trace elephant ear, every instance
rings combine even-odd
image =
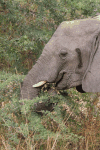
[[[90,56],[89,64],[84,76],[82,82],[82,87],[85,92],[100,92],[100,33],[99,35],[95,37],[95,39],[93,43],[92,50]]]

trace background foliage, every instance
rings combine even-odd
[[[44,46],[51,37],[57,27],[62,21],[83,18],[90,16],[94,16],[99,10],[100,8],[100,4],[99,0],[96,1],[92,0],[87,0],[89,1],[83,0],[72,0],[74,1],[66,0],[50,0],[52,1],[46,0],[14,0],[1,0],[0,3],[0,68],[1,70],[5,68],[14,72],[16,67],[19,72],[22,72],[27,73],[27,72],[32,66],[40,55]]]
[[[38,58],[42,52],[42,50],[45,45],[51,37],[58,26],[62,21],[67,21],[75,19],[85,18],[89,16],[95,16],[96,12],[100,12],[100,1],[98,0],[58,0],[1,0],[0,3],[0,71],[0,137],[0,144],[1,150],[21,150],[25,149],[30,150],[63,150],[73,150],[78,149],[85,150],[96,150],[100,149],[100,97],[99,93],[95,94],[90,93],[88,94],[84,94],[78,93],[75,89],[71,89],[66,91],[62,91],[57,95],[53,96],[48,94],[47,92],[43,93],[37,98],[33,101],[19,100],[20,90],[20,82],[22,82],[25,76],[21,74],[26,74],[31,68]],[[54,111],[50,112],[49,111],[43,112],[42,116],[34,112],[35,108],[33,103],[40,102],[44,102],[48,100],[49,98],[50,102],[55,103],[54,107]],[[21,105],[23,101],[25,105]]]

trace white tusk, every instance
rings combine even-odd
[[[38,82],[38,83],[33,85],[32,87],[39,87],[45,84],[47,82],[45,81],[42,81]]]

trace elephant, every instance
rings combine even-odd
[[[100,92],[100,38],[100,15],[93,18],[79,19],[71,21],[63,21],[58,27],[51,38],[48,42],[44,47],[42,53],[36,63],[28,73],[25,78],[23,82],[23,84],[21,88],[21,94],[20,98],[23,99],[32,99],[38,96],[42,86],[47,83],[55,83],[55,86],[57,90],[63,90],[75,87],[80,90],[80,86],[84,92]]]

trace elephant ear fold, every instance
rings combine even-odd
[[[96,37],[95,36],[95,41],[93,43],[92,51],[90,57],[89,64],[84,76],[82,82],[82,89],[86,92],[100,92],[100,41],[99,43],[100,39],[100,35]]]

